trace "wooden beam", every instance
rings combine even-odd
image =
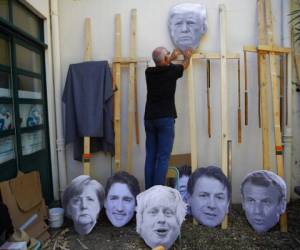
[[[275,150],[277,165],[277,169],[278,175],[284,178],[283,151],[282,139],[280,125],[280,108],[278,92],[277,63],[275,53],[271,51],[270,56],[270,62],[269,60],[270,66],[272,86],[272,92],[273,114],[274,126],[275,146]],[[266,14],[267,26],[267,31],[268,37],[267,35],[268,44],[272,45],[274,44],[273,35],[273,26],[272,19],[271,4],[270,0],[265,0]],[[287,214],[285,213],[280,216],[280,226],[281,232],[287,232]]]
[[[84,42],[85,40],[84,58],[85,61],[90,61],[92,57],[92,46],[91,29],[91,20],[90,18],[86,18],[85,21],[85,37]]]
[[[114,64],[114,73],[113,78],[114,82],[114,86],[116,90],[114,94],[114,120],[115,142],[115,172],[117,172],[121,170],[121,64],[117,62],[115,63]],[[116,14],[115,17],[115,58],[121,58],[121,18],[120,14]]]
[[[270,154],[269,145],[269,120],[268,89],[266,71],[266,54],[259,54],[259,63],[260,89],[261,111],[262,135],[263,153],[263,170],[270,170],[270,165],[269,152]],[[258,0],[258,18],[259,40],[259,44],[265,44],[266,41],[265,36],[265,32],[264,28],[266,27],[264,19],[265,15],[264,6],[263,0]]]
[[[128,103],[128,123],[127,144],[127,165],[126,169],[128,173],[132,173],[132,163],[133,165],[132,158],[133,138],[135,111],[135,105],[134,107],[135,101],[135,79],[136,75],[135,68],[135,64],[136,63],[132,62],[129,65],[129,82]],[[136,59],[136,25],[137,13],[136,9],[132,9],[131,12],[131,19],[130,40],[130,58],[132,59]]]
[[[86,61],[90,61],[92,57],[92,49],[91,26],[91,19],[86,17],[84,26],[85,28],[85,34],[84,39],[85,43],[84,54],[84,60]],[[83,151],[83,171],[84,175],[88,175],[90,176],[90,151],[90,137],[86,136],[84,136],[84,140],[83,144],[84,146]]]
[[[255,52],[267,53],[272,52],[276,54],[286,54],[291,52],[291,48],[284,47],[280,47],[272,45],[260,45],[256,47],[256,46],[249,45],[245,45],[244,47],[243,45],[243,50],[247,52]]]
[[[198,159],[197,152],[198,152],[197,143],[197,137],[196,118],[195,97],[195,93],[196,93],[194,84],[193,67],[193,60],[191,60],[190,63],[189,67],[187,69],[187,74],[188,90],[189,110],[190,135],[191,151],[191,162],[192,172],[193,172],[197,169],[198,165],[197,163]],[[194,55],[193,54],[191,59],[192,59]]]
[[[224,4],[219,5],[220,23],[220,32],[221,64],[221,120],[221,164],[223,173],[228,177],[228,144],[227,146],[228,140],[228,94],[227,89],[228,91],[227,76],[227,58],[226,53],[227,55],[226,48],[227,48],[226,44],[226,9]],[[228,216],[226,215],[222,223],[222,229],[227,229],[228,225]]]
[[[113,59],[113,63],[129,64],[128,65],[128,67],[130,63],[147,63],[151,60],[145,57],[138,58],[124,57],[116,57],[114,58]]]
[[[286,54],[291,52],[291,48],[287,48],[279,47],[272,45],[259,45],[258,48],[259,51],[264,52],[271,52],[275,54]]]
[[[192,59],[192,60],[203,59],[207,59],[216,60],[221,59],[221,54],[219,53],[206,52],[202,52],[200,53],[194,53]],[[240,59],[240,54],[236,53],[228,53],[226,56],[227,59]],[[173,61],[182,61],[184,59],[182,55],[179,55],[177,59]]]

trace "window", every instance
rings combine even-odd
[[[48,203],[53,200],[50,154],[49,149],[49,138],[47,112],[46,87],[44,63],[44,55],[46,46],[43,42],[43,20],[32,13],[24,6],[20,3],[14,0],[10,1],[4,1],[0,0],[0,181],[9,179],[15,177],[18,171],[27,172],[38,170],[40,173],[43,193],[45,198]]]

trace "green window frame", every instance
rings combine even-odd
[[[45,59],[45,51],[48,46],[44,43],[43,30],[43,20],[30,11],[21,3],[15,0],[10,1],[2,1],[8,10],[2,13],[9,13],[8,16],[1,16],[2,12],[0,12],[0,54],[4,55],[0,58],[0,181],[11,179],[16,176],[18,171],[26,173],[35,170],[39,171],[41,179],[42,191],[45,199],[48,204],[53,201],[53,192],[50,155],[46,84]],[[20,20],[16,21],[14,16],[15,11],[18,15]],[[15,157],[12,159],[13,151]],[[12,144],[14,148],[12,153]]]

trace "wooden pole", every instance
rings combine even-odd
[[[270,66],[272,86],[272,94],[273,112],[275,144],[275,149],[277,165],[277,169],[278,175],[284,178],[283,152],[282,139],[281,135],[280,122],[280,105],[278,95],[278,88],[277,69],[275,53],[271,52],[270,55]],[[265,0],[266,14],[267,26],[267,33],[268,45],[274,45],[273,36],[273,26],[272,19],[271,4],[270,0]],[[285,213],[281,215],[280,222],[280,227],[282,232],[287,232],[287,214]]]
[[[193,75],[193,55],[191,58],[189,67],[187,69],[188,92],[189,108],[189,113],[190,129],[190,133],[191,153],[191,162],[192,172],[196,170],[198,166],[197,165],[197,159],[198,161],[197,154],[198,150],[197,145],[197,140],[196,121],[195,100],[195,89]]]
[[[269,119],[268,112],[269,114],[268,99],[268,89],[266,73],[266,55],[258,52],[259,60],[259,73],[260,81],[259,79],[260,84],[261,116],[262,131],[263,157],[263,170],[270,170],[269,147]],[[258,19],[259,41],[259,45],[266,44],[265,33],[264,27],[266,27],[264,19],[265,15],[264,4],[263,0],[258,0]]]
[[[115,172],[117,172],[121,170],[121,158],[120,160],[121,154],[121,63],[115,61],[114,66],[114,77],[113,77],[115,89],[116,90],[114,94],[114,121],[115,141]],[[121,58],[121,18],[120,14],[116,14],[115,17],[115,58]]]
[[[211,113],[210,96],[210,82],[211,84],[210,75],[210,61],[211,60],[207,59],[207,111],[208,127],[208,135],[210,139],[211,137]]]
[[[135,102],[135,75],[136,77],[135,70],[135,63],[130,63],[129,66],[129,83],[128,104],[128,130],[127,151],[127,165],[126,169],[128,173],[132,173],[132,163],[133,165],[132,158],[133,136],[133,129],[134,131],[133,124],[134,126],[135,108],[134,106]],[[136,9],[132,9],[131,12],[131,20],[130,41],[130,58],[132,59],[136,59],[136,23],[137,13]]]
[[[90,18],[86,18],[85,21],[85,33],[84,42],[85,40],[84,59],[86,61],[90,61],[92,57],[91,54],[92,54],[92,50],[91,27],[91,20]],[[82,160],[83,158],[83,171],[84,175],[89,175],[90,177],[90,156],[91,158],[90,150],[90,137],[86,136],[84,136],[84,150]]]
[[[227,143],[228,139],[228,99],[227,92],[228,88],[227,79],[227,69],[226,46],[226,9],[224,4],[219,5],[220,21],[220,37],[221,45],[220,43],[221,51],[221,151],[222,149],[221,156],[221,164],[223,172],[228,177],[228,147]],[[228,216],[226,215],[222,223],[222,229],[227,229],[228,225]]]

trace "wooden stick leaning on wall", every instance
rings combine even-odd
[[[289,58],[287,53],[285,56],[285,66],[286,64],[285,71],[285,80],[284,78],[285,84],[285,94],[284,92],[285,96],[285,126],[288,126],[288,115],[289,111],[288,113],[289,108],[288,101],[288,91],[289,73],[288,75],[289,69],[289,62],[288,64],[289,60],[288,60]]]
[[[210,82],[211,84],[210,75],[210,59],[207,59],[207,111],[208,127],[208,135],[210,139],[211,137],[211,112],[210,95]]]
[[[280,92],[279,99],[280,97],[280,125],[281,133],[284,126],[284,79],[284,56],[281,55],[280,58],[280,72],[279,76],[280,82],[279,86]]]
[[[92,41],[91,36],[91,20],[90,18],[86,18],[85,21],[85,35],[84,39],[85,43],[84,54],[84,60],[86,61],[90,61],[92,56],[91,55],[92,51],[92,47],[91,42]],[[84,166],[83,172],[85,175],[89,175],[90,177],[90,160],[91,156],[90,151],[90,137],[84,136],[84,144],[83,161],[83,168]]]
[[[257,105],[258,109],[257,111],[258,113],[258,125],[260,129],[262,125],[261,118],[261,85],[260,78],[261,80],[260,74],[261,70],[260,72],[260,55],[261,54],[257,53],[257,65],[258,79],[257,84],[258,82],[258,107]]]
[[[247,73],[247,53],[244,49],[244,76],[245,74],[244,81],[244,96],[245,108],[244,106],[245,110],[244,114],[245,116],[245,126],[249,125],[248,124],[248,81],[247,76],[248,78]]]
[[[136,143],[138,146],[140,142],[139,131],[139,120],[138,103],[138,92],[137,85],[138,87],[137,82],[137,77],[135,77],[134,87],[135,93],[134,92],[135,100],[135,108],[134,106],[135,110],[134,109],[135,117],[135,131],[136,133],[135,132],[136,138]],[[135,65],[135,74],[137,74],[137,65]]]
[[[240,81],[240,59],[238,59],[238,121],[237,119],[238,127],[238,143],[241,143],[242,141],[242,126],[241,109],[241,98]]]

